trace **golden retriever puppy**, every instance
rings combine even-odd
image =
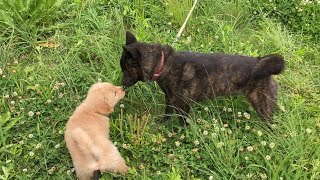
[[[122,87],[118,87],[108,83],[96,83],[90,88],[86,98],[76,109],[74,113],[70,118],[66,125],[65,138],[67,147],[70,153],[77,176],[81,180],[87,180],[93,178],[98,179],[100,172],[110,171],[110,172],[126,174],[128,170],[128,168],[115,145],[109,140],[109,119],[107,116],[114,110],[114,106],[118,103],[118,101],[124,97],[125,93]]]

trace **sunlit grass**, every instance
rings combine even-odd
[[[220,52],[256,56],[261,56],[272,53],[281,53],[286,59],[286,69],[283,74],[276,76],[279,86],[278,108],[274,118],[274,123],[271,127],[259,118],[244,97],[222,97],[194,104],[189,118],[190,126],[184,128],[180,126],[176,116],[164,125],[157,122],[165,112],[164,95],[155,82],[139,83],[127,90],[125,98],[116,106],[115,111],[111,116],[111,139],[117,146],[131,168],[127,176],[105,173],[103,179],[125,178],[130,179],[281,179],[318,179],[320,175],[320,152],[319,139],[320,117],[319,96],[320,71],[319,46],[297,34],[292,33],[275,21],[265,18],[254,19],[244,1],[237,3],[217,1],[201,1],[188,23],[183,35],[175,46],[176,50],[188,50],[204,52]],[[182,19],[185,8],[190,6],[190,2],[181,1],[181,6],[173,1],[158,2],[135,0],[133,4],[123,0],[117,0],[103,3],[84,1],[65,2],[65,8],[59,8],[57,16],[51,26],[41,29],[40,35],[29,32],[20,34],[3,34],[0,38],[1,42],[0,49],[0,120],[0,179],[76,179],[71,159],[64,142],[63,135],[66,122],[76,107],[84,98],[90,85],[99,81],[107,81],[119,85],[121,81],[121,70],[119,64],[120,55],[124,41],[124,32],[129,29],[133,31],[141,41],[158,42],[172,44]],[[51,42],[52,47],[38,43]]]

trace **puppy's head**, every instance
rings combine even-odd
[[[162,46],[159,44],[152,44],[148,43],[138,42],[135,36],[130,32],[126,32],[126,43],[125,43],[120,61],[120,65],[123,73],[122,84],[123,86],[128,87],[133,85],[139,81],[147,81],[151,80],[156,68],[161,60],[162,51],[164,51],[165,56],[172,53],[172,48],[168,46]]]
[[[114,108],[114,107],[118,102],[118,101],[124,97],[125,93],[122,87],[112,85],[112,84],[104,82],[105,83],[97,83],[91,86],[91,87],[85,100],[85,103],[99,112],[99,113],[106,114],[113,112]]]

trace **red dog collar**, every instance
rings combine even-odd
[[[164,53],[162,50],[162,54],[161,61],[157,68],[156,69],[154,74],[153,75],[152,80],[155,81],[158,79],[163,69],[164,61]]]

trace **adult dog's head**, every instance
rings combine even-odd
[[[164,56],[168,55],[172,53],[172,48],[169,46],[162,46],[159,44],[152,44],[148,43],[138,42],[136,38],[132,33],[127,31],[126,34],[126,42],[124,46],[123,45],[123,50],[120,62],[123,74],[122,83],[123,87],[129,87],[133,85],[139,81],[149,81],[151,80],[160,61],[162,57],[162,51],[164,54]]]

